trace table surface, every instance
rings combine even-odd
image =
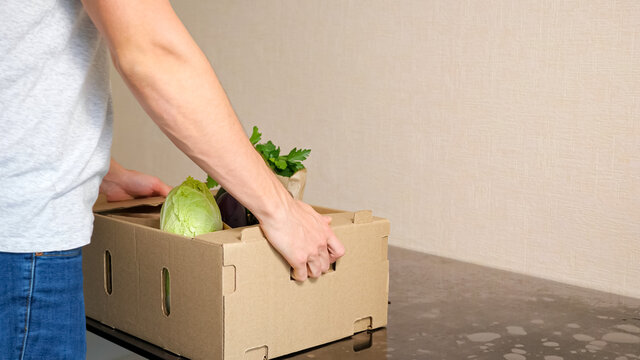
[[[438,257],[391,246],[389,250],[390,270],[389,320],[387,328],[358,334],[350,338],[283,357],[278,359],[365,359],[369,360],[384,359],[495,359],[518,360],[536,359],[553,360],[586,359],[627,360],[640,359],[640,300],[610,294]],[[154,346],[88,319],[87,329],[145,357],[160,359],[182,359]]]

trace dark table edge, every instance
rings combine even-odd
[[[86,326],[87,330],[136,354],[152,360],[189,360],[188,358],[182,357],[162,348],[131,335],[111,327],[89,317],[86,317]],[[285,357],[295,356],[303,353],[335,343],[343,341],[350,338],[353,343],[353,347],[355,352],[370,348],[372,344],[372,334],[387,327],[382,327],[377,329],[363,331],[346,338],[337,340],[286,355]]]
[[[188,360],[188,359],[172,353],[164,349],[136,337],[123,332],[101,323],[91,318],[86,317],[86,326],[87,330],[103,338],[143,357],[154,360]]]

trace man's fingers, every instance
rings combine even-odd
[[[310,259],[307,265],[308,272],[308,276],[312,278],[317,278],[323,274],[321,262],[319,261],[319,257],[314,259]]]
[[[293,270],[293,276],[296,281],[304,281],[307,279],[308,275],[308,270],[306,264],[300,267],[294,267]]]
[[[307,266],[307,271],[308,277],[313,278],[318,278],[320,275],[317,274],[317,266],[312,266],[312,265],[308,263]]]
[[[329,269],[331,264],[329,252],[327,247],[323,247],[320,251],[320,255],[321,269],[322,273],[326,273]]]
[[[123,189],[115,184],[107,182],[103,182],[102,186],[101,191],[106,195],[107,201],[120,201],[133,199],[134,198],[130,195]]]
[[[158,179],[154,186],[154,192],[161,196],[165,196],[166,197],[171,190],[172,188],[168,185]]]
[[[345,249],[343,245],[337,237],[333,233],[329,238],[327,242],[327,247],[329,255],[329,259],[330,263],[334,262],[345,254]]]

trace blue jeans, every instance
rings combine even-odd
[[[86,359],[86,337],[83,288],[81,248],[72,250],[40,253],[0,253],[0,360]]]

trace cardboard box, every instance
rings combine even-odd
[[[346,255],[337,261],[331,271],[318,278],[299,283],[290,278],[290,265],[268,243],[258,226],[223,230],[190,238],[159,231],[159,211],[162,197],[113,203],[97,203],[92,241],[83,251],[85,304],[87,316],[173,352],[192,359],[267,359],[291,353],[350,336],[361,331],[387,326],[388,278],[387,242],[390,226],[388,220],[372,216],[370,211],[347,212],[317,207],[317,211],[331,216],[333,230],[346,247]]]

